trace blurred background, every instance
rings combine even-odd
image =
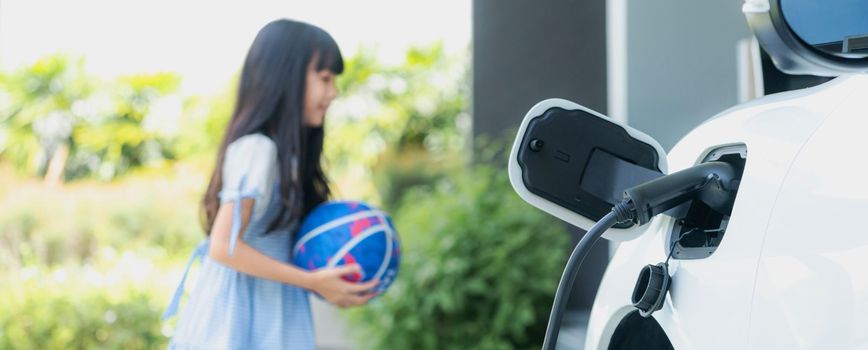
[[[727,107],[765,94],[820,83],[821,78],[785,76],[775,71],[751,40],[737,0],[712,0],[687,4],[671,0],[650,3],[622,0],[568,1],[493,0],[417,2],[390,0],[362,1],[144,2],[0,0],[0,349],[148,349],[165,347],[175,324],[159,320],[193,247],[204,237],[199,224],[199,206],[234,99],[235,87],[243,58],[258,29],[271,20],[284,17],[315,23],[334,35],[345,57],[347,70],[338,79],[340,95],[327,113],[326,166],[337,198],[367,200],[393,213],[404,249],[400,274],[390,292],[363,308],[339,311],[313,298],[318,349],[485,349],[540,348],[553,294],[567,254],[583,233],[526,205],[514,194],[507,180],[505,156],[521,118],[534,103],[551,96],[569,99],[628,123],[656,138],[668,151],[685,132]],[[560,340],[563,349],[582,348],[583,325],[612,248],[601,242],[588,259],[577,280]]]

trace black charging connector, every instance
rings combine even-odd
[[[648,222],[655,216],[690,200],[699,200],[718,212],[731,212],[738,184],[734,167],[728,163],[720,161],[699,164],[690,168],[646,182],[625,191],[625,200],[631,200],[637,214],[633,219],[634,223],[642,225]]]
[[[654,179],[626,190],[622,201],[616,205],[585,234],[570,255],[555,294],[555,298],[549,320],[543,345],[543,350],[551,350],[555,348],[562,318],[566,307],[566,298],[570,293],[575,278],[585,257],[604,232],[619,222],[631,221],[639,225],[647,223],[655,216],[691,200],[701,201],[713,209],[723,212],[731,212],[738,184],[733,166],[725,162],[715,161],[700,164],[690,168]],[[633,292],[633,304],[642,311],[642,316],[647,317],[662,306],[662,302],[669,285],[668,260],[664,265],[650,265],[642,271]],[[656,293],[647,293],[650,289]],[[647,294],[647,298],[643,298],[643,294]]]

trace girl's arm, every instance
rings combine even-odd
[[[232,257],[228,253],[233,208],[236,202],[232,201],[221,204],[215,219],[210,236],[209,256],[214,260],[241,272],[257,277],[293,285],[317,292],[331,303],[341,307],[360,305],[365,303],[375,295],[367,292],[376,286],[379,281],[375,280],[363,283],[351,283],[340,278],[344,275],[360,272],[360,267],[354,264],[310,272],[272,258],[262,253],[245,243],[243,239],[238,239]],[[241,227],[240,232],[244,232],[249,222],[254,202],[254,199],[243,199],[241,211]]]

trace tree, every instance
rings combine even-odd
[[[353,177],[358,182],[343,187],[354,189],[375,180],[384,206],[389,207],[394,204],[403,190],[416,184],[428,183],[448,172],[449,168],[462,167],[464,158],[461,151],[467,147],[470,118],[468,111],[468,63],[465,55],[448,56],[440,43],[433,45],[409,48],[401,64],[385,66],[375,60],[371,52],[363,49],[347,60],[345,71],[338,80],[341,96],[330,110],[326,125],[329,135],[324,149],[330,164],[338,173],[362,174]],[[350,193],[357,198],[360,193]]]
[[[145,164],[149,159],[160,158],[165,154],[158,131],[145,128],[153,102],[176,91],[181,78],[171,73],[146,74],[123,77],[106,84],[85,72],[83,59],[74,59],[64,55],[51,55],[13,73],[0,76],[0,136],[0,155],[9,158],[23,171],[43,177],[47,183],[54,184],[67,180],[96,174],[103,179],[109,179],[130,168]]]
[[[0,152],[10,157],[21,168],[46,176],[46,181],[53,182],[58,180],[64,166],[69,153],[69,144],[75,119],[72,110],[76,102],[86,99],[93,91],[93,80],[85,75],[82,60],[76,60],[60,55],[54,55],[42,59],[10,75],[4,75],[0,81],[0,93],[4,96],[0,110],[1,127],[5,139],[0,148]]]

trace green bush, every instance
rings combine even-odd
[[[64,265],[81,265],[89,262],[96,251],[102,248],[109,248],[119,251],[130,251],[162,261],[181,263],[204,236],[198,222],[198,189],[186,183],[197,180],[179,177],[163,181],[152,178],[128,179],[123,182],[108,184],[80,183],[59,188],[46,187],[36,183],[20,183],[8,193],[0,194],[0,272],[23,267],[54,267]]]
[[[0,318],[0,348],[7,349],[151,349],[165,346],[166,338],[160,332],[160,312],[157,304],[147,294],[134,290],[130,290],[124,300],[114,301],[108,299],[96,290],[89,291],[82,295],[68,295],[63,291],[51,291],[47,289],[28,288],[29,295],[15,304],[2,306],[4,311]],[[0,304],[7,304],[8,298]]]
[[[373,181],[379,194],[382,208],[392,211],[398,206],[402,195],[408,190],[414,187],[430,185],[455,172],[462,169],[466,165],[465,156],[456,152],[450,152],[437,154],[421,149],[413,149],[408,147],[399,152],[388,150],[381,155],[379,160],[372,169]]]
[[[0,274],[0,311],[0,349],[145,349],[164,348],[167,342],[163,324],[160,319],[169,293],[169,279],[167,274],[154,268],[148,259],[138,258],[131,254],[122,254],[100,261],[101,267],[87,266],[79,268],[60,268],[56,269],[26,268],[16,273]]]
[[[360,344],[377,349],[490,349],[539,348],[544,334],[547,318],[565,259],[568,236],[558,222],[523,202],[512,190],[505,172],[478,166],[473,169],[441,181],[432,188],[418,187],[405,197],[399,210],[393,213],[402,242],[402,261],[398,278],[388,292],[365,307],[348,311],[349,320],[358,332]]]

